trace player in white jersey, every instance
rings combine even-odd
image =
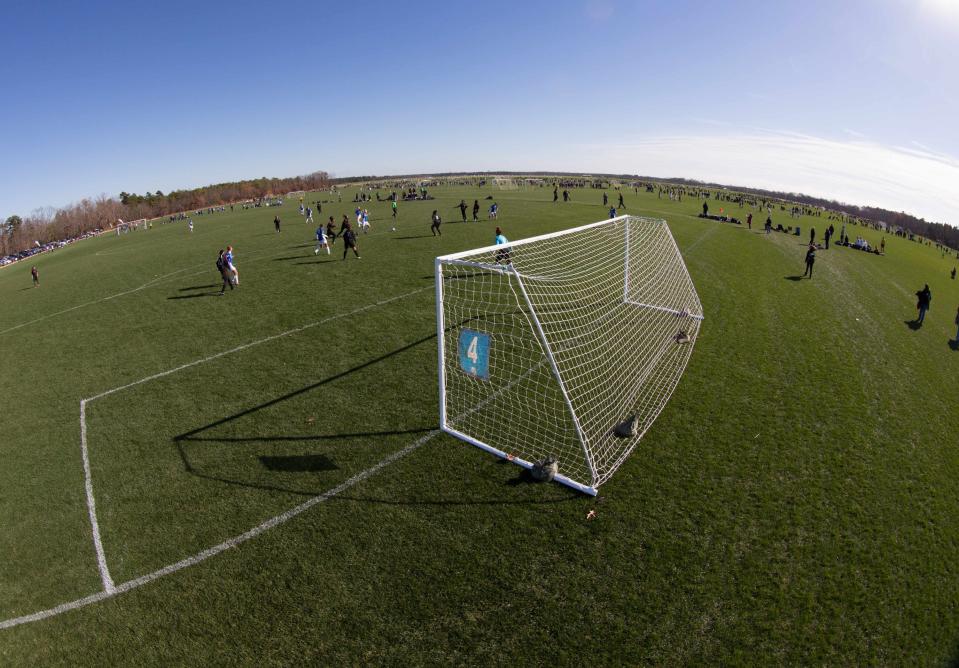
[[[360,225],[364,232],[364,234],[368,233],[370,227],[368,210],[364,209],[361,214]]]

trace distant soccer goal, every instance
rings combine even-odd
[[[513,178],[505,177],[494,177],[492,185],[496,188],[502,190],[515,190],[519,187],[517,183]]]
[[[439,360],[440,426],[445,432],[527,468],[550,457],[558,461],[556,480],[594,496],[626,459],[667,403],[690,358],[703,317],[700,300],[665,220],[623,216],[564,231],[435,258]]]

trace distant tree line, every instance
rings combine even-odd
[[[12,215],[0,223],[0,256],[24,250],[37,242],[42,244],[52,241],[73,238],[91,230],[111,228],[120,220],[128,221],[153,218],[215,206],[302,190],[322,190],[330,187],[329,175],[321,170],[307,175],[287,178],[264,178],[216,184],[188,190],[178,190],[165,194],[159,190],[142,194],[121,192],[117,198],[105,195],[92,199],[88,198],[59,209],[36,209],[28,216]]]

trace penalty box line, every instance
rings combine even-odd
[[[292,519],[313,507],[330,499],[372,476],[388,466],[405,457],[442,433],[440,430],[433,430],[409,445],[385,458],[373,466],[357,474],[323,494],[318,495],[287,511],[268,520],[245,532],[194,555],[147,574],[116,585],[109,590],[103,590],[82,598],[31,614],[0,621],[0,630],[2,630],[52,617],[102,601],[132,590],[165,576],[197,564],[253,538]]]
[[[113,581],[107,562],[98,523],[87,439],[86,408],[90,402],[153,380],[168,376],[180,371],[281,338],[289,336],[337,320],[353,316],[432,289],[432,285],[393,297],[375,302],[348,312],[335,315],[214,354],[106,391],[80,401],[80,442],[84,476],[84,487],[98,569],[105,594],[112,594],[120,591]],[[0,622],[0,629],[5,628]]]

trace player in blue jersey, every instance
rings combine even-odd
[[[316,238],[317,244],[313,254],[318,254],[321,248],[325,248],[328,255],[331,253],[330,247],[327,239],[326,232],[322,224],[316,230]]]
[[[226,252],[224,253],[224,257],[227,268],[231,276],[231,281],[234,286],[238,286],[238,272],[235,266],[232,246],[227,246]]]

